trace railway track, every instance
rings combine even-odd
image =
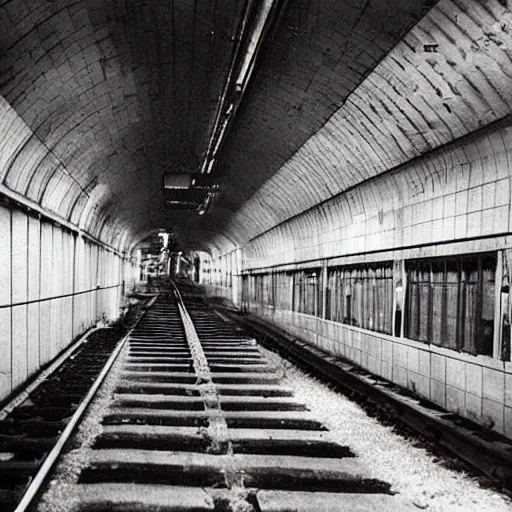
[[[406,435],[418,438],[431,450],[441,450],[442,457],[450,455],[463,471],[471,471],[477,476],[483,476],[486,486],[490,481],[498,489],[510,497],[512,493],[512,442],[502,436],[457,415],[446,411],[432,403],[345,360],[287,333],[279,328],[252,315],[242,315],[228,308],[216,305],[215,309],[221,317],[235,325],[241,325],[264,346],[278,353],[321,380],[335,386],[345,394],[358,403],[370,413],[405,431]]]
[[[29,508],[38,510],[95,511],[251,511],[260,512],[311,511],[405,511],[417,509],[391,494],[389,483],[374,479],[348,446],[342,446],[332,441],[326,428],[309,413],[292,391],[281,385],[279,373],[263,356],[255,342],[221,319],[184,287],[184,299],[177,289],[172,293],[161,294],[125,340],[118,359],[112,366],[115,376],[114,392],[105,410],[101,412],[101,426],[75,483],[65,489],[69,503],[51,503],[51,491],[44,495],[38,509],[39,494],[35,496]],[[49,472],[44,485],[47,490],[51,488]]]
[[[46,458],[58,441],[60,436],[112,352],[122,335],[119,331],[112,329],[99,329],[88,336],[87,342],[81,347],[70,354],[67,363],[57,370],[29,394],[24,393],[18,407],[12,409],[0,423],[0,511],[8,512],[14,509],[31,483]]]
[[[123,323],[111,328],[93,328],[74,343],[3,406],[0,412],[0,512],[9,512],[16,510],[22,500],[36,487],[35,482],[45,473],[44,466],[51,459],[56,447],[63,439],[63,433],[70,430],[71,423],[78,418],[77,410],[86,405],[84,400],[112,353],[131,325],[135,324],[141,313],[138,307],[134,307],[123,319]]]

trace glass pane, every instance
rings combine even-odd
[[[451,260],[447,265],[446,289],[445,294],[445,311],[444,328],[442,340],[442,345],[449,348],[456,349],[457,347],[457,336],[458,310],[459,280],[458,262]]]
[[[422,263],[417,274],[418,282],[418,340],[425,342],[429,342],[429,311],[430,305],[429,301],[430,297],[430,263]]]
[[[418,284],[419,294],[419,306],[418,319],[419,323],[418,338],[419,341],[427,342],[429,340],[428,336],[429,310],[429,300],[430,284],[420,283]]]
[[[342,295],[343,281],[341,272],[337,272],[336,274],[335,293],[335,297],[336,303],[334,315],[335,314],[333,318],[339,321],[340,316],[343,306],[341,299]]]
[[[478,348],[478,353],[489,355],[493,355],[494,319],[495,289],[495,278],[496,258],[485,258],[482,264],[482,323],[481,342]]]
[[[323,304],[323,273],[320,269],[317,271],[318,277],[316,284],[316,315],[320,317],[322,316]]]
[[[351,277],[347,281],[347,285],[346,308],[345,312],[346,316],[344,320],[347,324],[353,325],[357,322],[354,317],[354,309],[356,306],[354,305],[357,300],[357,292],[355,284],[355,280]]]
[[[373,288],[374,308],[373,312],[374,330],[378,332],[383,332],[383,324],[385,312],[384,300],[384,293],[383,288],[384,284],[384,280],[381,278],[373,280]],[[375,273],[378,275],[378,272]]]
[[[299,273],[296,273],[294,277],[294,289],[293,306],[293,310],[295,311],[299,311],[300,307],[300,277]]]
[[[361,327],[362,323],[363,310],[363,287],[362,282],[359,278],[354,284],[353,291],[353,316],[352,325],[356,326]]]
[[[365,271],[362,278],[363,296],[364,298],[362,314],[362,324],[364,328],[372,330],[374,327],[373,316],[374,312],[373,289],[373,280],[370,276],[370,271]]]
[[[346,292],[345,299],[345,305],[343,322],[348,324],[352,324],[352,289],[353,287],[351,282],[348,278],[345,282],[345,288]]]
[[[445,261],[437,261],[432,263],[432,327],[431,342],[437,345],[441,345],[443,322],[445,315],[444,293],[445,291]]]
[[[392,321],[393,299],[394,292],[393,289],[393,281],[391,277],[387,277],[385,283],[386,283],[385,288],[385,297],[384,301],[386,306],[385,311],[385,317],[384,332],[391,334],[392,332]]]
[[[343,322],[346,315],[345,310],[345,302],[346,286],[347,282],[344,277],[344,275],[341,271],[339,275],[340,277],[338,291],[338,307],[337,316],[336,320],[339,322]]]
[[[417,274],[414,264],[411,264],[406,267],[406,271],[408,280],[406,311],[407,311],[406,320],[404,331],[405,336],[416,340],[418,337],[417,331],[418,305],[418,297]]]
[[[316,289],[316,285],[315,280],[310,279],[307,284],[307,296],[306,309],[306,313],[311,315],[315,314],[315,309]]]
[[[471,353],[476,353],[477,341],[477,324],[479,323],[478,312],[479,293],[478,278],[478,259],[464,259],[462,262],[462,287],[464,310],[464,316],[461,320],[463,325],[461,344],[462,349]]]
[[[386,324],[389,317],[388,304],[388,300],[386,295],[387,289],[388,280],[383,278],[378,279],[376,283],[377,287],[377,291],[376,298],[378,306],[376,319],[377,329],[380,332],[387,332],[386,328]]]

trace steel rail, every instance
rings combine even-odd
[[[322,380],[335,384],[350,397],[360,404],[373,404],[392,417],[394,421],[409,428],[452,455],[457,457],[480,473],[486,476],[501,488],[502,492],[512,496],[512,461],[510,454],[512,448],[510,442],[478,425],[466,426],[462,418],[461,425],[456,414],[430,407],[421,397],[413,398],[398,391],[400,387],[390,383],[397,391],[387,386],[385,380],[373,375],[368,371],[359,372],[356,364],[343,359],[285,332],[284,330],[252,315],[241,315],[221,306],[215,305],[211,307],[224,319],[243,326],[254,335],[259,344],[277,352],[304,368]]]
[[[71,354],[87,341],[89,336],[94,332],[105,327],[100,326],[91,328],[88,330],[74,343],[51,363],[49,367],[40,372],[30,384],[18,393],[0,409],[0,421],[4,420],[12,411],[28,398],[31,393],[44,381],[58,369]]]
[[[45,482],[49,474],[62,452],[65,445],[70,438],[82,417],[95,396],[134,329],[145,313],[137,319],[135,324],[123,338],[119,342],[114,351],[109,358],[87,394],[78,407],[63,431],[54,447],[49,453],[21,499],[14,512],[26,512],[39,492],[42,486]]]

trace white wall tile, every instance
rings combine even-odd
[[[508,206],[510,200],[509,179],[503,179],[496,182],[496,188],[495,205],[498,206],[504,206],[504,205]]]
[[[512,407],[512,374],[506,374],[505,377],[505,405],[509,407]]]
[[[504,420],[504,433],[507,437],[512,438],[512,408],[510,407],[505,407]]]
[[[27,368],[28,375],[30,375],[37,371],[40,365],[39,355],[40,333],[39,317],[40,309],[40,304],[36,302],[28,305],[27,310]]]
[[[503,372],[499,371],[489,368],[483,368],[483,397],[504,404],[505,388],[505,376]]]
[[[478,211],[482,209],[482,187],[476,187],[468,190],[468,212],[474,212]]]
[[[465,393],[465,416],[476,422],[480,422],[482,417],[482,397],[480,396],[474,395],[470,393]]]
[[[431,354],[431,377],[436,380],[440,382],[446,382],[446,358],[437,354]]]
[[[478,236],[481,232],[482,228],[482,215],[481,211],[476,211],[468,214],[467,219],[467,236],[470,237]]]
[[[495,202],[496,184],[495,182],[491,182],[486,184],[482,186],[482,209],[493,208],[496,204]]]
[[[430,398],[430,379],[421,374],[410,371],[408,373],[408,388],[412,390],[416,393],[428,399]]]
[[[494,219],[495,213],[495,209],[488,209],[482,211],[481,225],[481,229],[480,234],[484,235],[487,234],[492,234],[496,229],[495,221]]]
[[[482,400],[482,415],[485,423],[487,424],[487,422],[492,429],[500,433],[504,433],[504,410],[503,403],[500,403],[484,398]]]
[[[28,286],[27,274],[28,254],[28,220],[26,214],[18,210],[13,210],[12,215],[12,250],[11,254],[12,260],[12,304],[25,302],[27,300]]]
[[[467,236],[467,216],[465,215],[459,215],[455,217],[455,238],[466,238]]]
[[[466,380],[466,388],[465,388],[467,392],[480,397],[483,395],[483,378],[482,367],[478,365],[474,364],[465,364]]]
[[[0,306],[2,305],[11,304],[11,214],[10,210],[0,205]]]
[[[27,305],[12,307],[12,379],[12,386],[14,388],[22,384],[28,376],[27,331]]]
[[[431,400],[442,407],[446,407],[446,385],[445,381],[439,381],[431,378],[430,383],[430,394]]]
[[[446,407],[449,411],[461,413],[464,413],[465,407],[465,395],[464,391],[458,388],[448,385],[446,387]]]

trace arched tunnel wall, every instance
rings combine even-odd
[[[127,232],[102,210],[108,194],[108,188],[89,177],[87,162],[80,162],[81,176],[74,175],[66,166],[64,157],[56,155],[52,141],[43,142],[30,128],[4,98],[0,98],[0,254],[0,400],[6,397],[38,370],[50,361],[74,339],[101,318],[113,319],[118,316],[122,290],[131,284],[134,267],[121,252]]]
[[[230,247],[213,256],[210,275],[212,292],[228,297],[240,306],[337,355],[343,356],[381,377],[415,391],[432,402],[512,437],[512,367],[510,351],[511,185],[512,133],[509,73],[511,58],[510,3],[487,0],[480,2],[440,0],[383,59],[314,135],[236,211],[226,227],[226,236],[241,241],[242,265],[233,271],[233,253]]]
[[[373,253],[390,249],[412,247],[489,237],[510,232],[509,208],[510,204],[510,168],[512,129],[507,122],[491,127],[407,164],[356,187],[271,230],[250,242],[244,249],[244,265],[247,270],[312,260],[329,259],[342,255]],[[497,245],[485,240],[481,245],[490,248]]]
[[[0,209],[0,400],[7,396],[40,368],[50,361],[76,337],[101,318],[113,319],[118,317],[121,294],[131,275],[132,269],[130,263],[117,252],[91,240],[82,234],[65,227],[33,210],[29,210],[3,197]]]
[[[511,195],[512,127],[507,119],[349,190],[273,228],[244,245],[242,271],[233,270],[234,251],[212,260],[212,292],[226,296],[240,306],[337,355],[343,356],[375,374],[412,390],[437,404],[512,437],[512,368],[508,327],[510,315],[508,300],[512,251],[510,216]],[[431,264],[443,258],[449,261],[479,261],[488,255],[493,261],[491,295],[487,300],[493,333],[487,348],[459,347],[426,339],[413,339],[405,324],[406,310],[413,294],[409,266],[415,261]],[[358,267],[363,274],[370,267],[378,269],[372,279],[379,279],[377,272],[387,273],[386,305],[377,293],[372,299],[371,308],[383,310],[387,318],[386,326],[374,317],[365,325],[348,325],[345,317],[334,318],[335,301],[341,304],[345,299],[333,296],[342,271]],[[299,283],[315,273],[315,305],[308,310],[307,286]],[[405,290],[400,325],[396,325],[397,286]],[[463,307],[454,303],[434,303],[430,309],[434,326],[438,309]],[[420,302],[436,301],[436,282],[429,282],[432,296],[418,295]],[[307,294],[303,304],[298,304],[298,293]]]

